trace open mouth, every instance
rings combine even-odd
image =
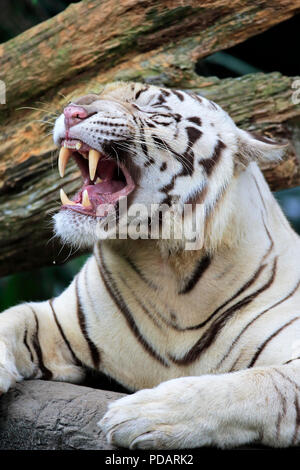
[[[58,161],[58,165],[60,176],[64,176],[66,166],[70,157],[74,158],[81,172],[83,179],[83,186],[72,199],[68,198],[63,189],[59,190],[62,204],[62,209],[70,209],[83,214],[95,217],[106,217],[112,206],[115,207],[120,198],[128,196],[134,190],[135,186],[134,182],[127,168],[121,163],[102,153],[97,150],[93,149],[83,142],[73,139],[64,139],[61,143],[61,147]]]

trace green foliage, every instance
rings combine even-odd
[[[26,301],[34,301],[45,300],[59,295],[69,284],[85,262],[88,256],[84,255],[70,261],[63,265],[58,266],[46,267],[16,274],[0,279],[0,312],[13,305]]]

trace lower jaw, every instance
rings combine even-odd
[[[75,205],[65,205],[61,206],[61,210],[70,210],[86,216],[97,218],[102,218],[107,217],[107,215],[117,209],[118,205],[118,201],[117,201],[113,204],[106,204],[104,203],[99,205],[95,207],[87,208],[79,205],[73,206]]]
[[[100,218],[106,217],[109,214],[117,211],[119,205],[119,201],[122,200],[127,199],[127,196],[131,194],[134,188],[128,189],[128,186],[126,186],[114,193],[107,193],[99,194],[95,193],[94,188],[89,185],[84,185],[74,198],[72,204],[65,204],[61,206],[61,210],[70,210],[83,215],[91,217]],[[83,203],[83,193],[88,190],[89,202],[90,204],[86,206]]]
[[[61,206],[61,210],[69,210],[89,217],[100,218],[104,218],[111,212],[116,211],[120,200],[125,198],[132,193],[135,188],[135,185],[126,168],[122,164],[118,164],[126,175],[126,184],[116,180],[109,179],[103,180],[99,183],[92,184],[92,182],[87,178],[85,178],[85,182],[79,192],[70,201],[69,199],[70,204],[66,203]],[[110,189],[116,192],[106,192]],[[84,197],[85,192],[87,197]]]

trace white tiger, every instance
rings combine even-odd
[[[62,176],[69,157],[75,158],[83,175],[84,186],[71,201],[62,190],[62,209],[55,217],[56,232],[63,240],[73,244],[95,245],[93,254],[68,288],[57,298],[44,302],[23,304],[9,309],[0,316],[0,390],[5,393],[17,381],[33,377],[78,383],[82,381],[88,368],[104,372],[135,393],[113,402],[99,424],[111,444],[130,448],[175,449],[212,445],[224,448],[254,442],[272,446],[292,446],[300,443],[300,239],[289,225],[269,189],[257,165],[258,161],[281,158],[285,147],[237,128],[231,118],[215,103],[191,93],[134,83],[116,83],[107,86],[100,95],[87,95],[68,105],[55,124],[54,141],[60,147],[59,168]],[[102,223],[111,217],[111,209],[126,197],[129,211],[133,204],[167,204],[171,213],[176,203],[177,213],[187,202],[204,206],[204,239],[202,249],[184,250],[184,237],[180,240],[123,239],[98,241],[106,236]]]

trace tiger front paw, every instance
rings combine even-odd
[[[207,415],[205,408],[202,408],[197,396],[199,392],[199,378],[184,378],[182,379],[175,379],[161,384],[157,387],[140,391],[111,403],[108,411],[98,424],[106,436],[108,442],[112,445],[134,449],[171,449],[190,448],[211,444],[211,435],[207,432],[207,425],[206,421]]]
[[[248,402],[247,395],[244,391],[243,382],[239,383],[239,377],[227,375],[177,378],[167,381],[152,389],[146,389],[111,403],[108,411],[98,424],[106,436],[110,444],[131,449],[178,449],[208,446],[225,447],[233,447],[251,442],[259,438],[259,429],[248,419],[252,412],[252,406]]]
[[[5,393],[18,381],[22,380],[22,377],[19,373],[16,367],[15,362],[13,355],[9,350],[4,341],[0,340],[0,396]]]

